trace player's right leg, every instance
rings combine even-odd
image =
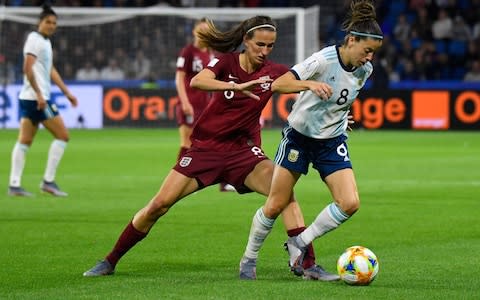
[[[160,217],[167,213],[170,207],[187,195],[192,193],[198,189],[198,184],[196,179],[188,177],[172,169],[164,181],[159,191],[146,206],[136,213],[132,221],[128,223],[126,227],[118,239],[113,249],[105,258],[90,269],[83,273],[84,276],[89,277],[108,275],[113,274],[117,263],[121,258],[126,253],[147,235],[149,231]]]
[[[8,194],[12,196],[33,196],[33,194],[27,191],[21,187],[21,179],[23,172],[26,160],[26,154],[29,148],[32,143],[38,129],[38,124],[33,123],[29,118],[22,117],[20,123],[19,137],[12,151],[11,160],[11,169],[9,181],[9,185]]]

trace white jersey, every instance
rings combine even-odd
[[[289,124],[297,131],[306,136],[317,139],[323,139],[332,138],[345,133],[348,126],[348,115],[350,107],[373,70],[373,65],[369,62],[360,67],[349,70],[344,66],[339,57],[338,46],[329,46],[315,53],[304,61],[292,67],[291,72],[300,80],[313,80],[329,84],[332,88],[333,92],[331,97],[327,100],[322,99],[309,90],[302,92],[294,104],[288,119]]]
[[[33,66],[33,73],[37,84],[45,100],[50,99],[51,79],[51,73],[53,62],[52,48],[50,40],[39,33],[35,31],[29,34],[23,48],[23,55],[25,60],[28,53],[35,56],[36,60]],[[19,96],[20,99],[25,100],[36,100],[36,95],[25,73],[23,79],[23,86]]]

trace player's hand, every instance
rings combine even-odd
[[[310,90],[322,99],[324,100],[328,100],[332,95],[333,91],[331,87],[327,84],[322,82],[313,82],[311,88],[310,86]]]
[[[39,110],[43,110],[47,107],[47,103],[45,99],[44,100],[43,95],[39,94],[37,94],[37,109]]]
[[[67,93],[66,96],[69,100],[71,103],[73,107],[77,107],[78,103],[78,101],[76,97],[72,94],[71,93]]]
[[[185,101],[181,102],[181,107],[183,112],[186,116],[191,115],[189,116],[193,116],[194,112],[193,108],[190,102],[188,101]]]
[[[187,100],[181,101],[180,102],[181,108],[183,113],[185,117],[185,120],[187,124],[193,124],[194,118],[194,111],[193,107],[189,101],[188,98]]]
[[[352,131],[353,129],[350,127],[356,122],[353,120],[353,116],[352,115],[348,115],[348,124],[347,129],[348,131]]]
[[[267,78],[258,78],[260,79],[253,80],[243,83],[238,84],[234,83],[234,90],[236,90],[240,91],[251,98],[256,100],[260,100],[259,96],[251,92],[252,89],[261,84],[269,82],[271,82],[274,80]]]

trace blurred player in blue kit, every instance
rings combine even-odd
[[[19,95],[19,104],[21,116],[19,136],[12,152],[11,167],[8,194],[12,196],[34,196],[21,186],[21,179],[26,159],[26,154],[31,145],[38,130],[40,123],[55,137],[49,149],[47,163],[40,189],[55,196],[67,196],[66,192],[62,191],[55,182],[56,171],[63,155],[69,139],[69,134],[55,104],[50,101],[51,80],[58,86],[74,107],[77,106],[77,99],[68,89],[53,64],[52,46],[49,38],[54,34],[57,26],[57,14],[48,6],[44,6],[39,19],[38,30],[31,32],[28,36],[23,49],[24,62],[23,69],[24,74],[23,81],[23,86]]]
[[[307,174],[310,163],[317,170],[331,192],[334,201],[324,208],[309,227],[297,236],[289,238],[286,245],[290,255],[290,265],[294,274],[301,275],[305,271],[302,265],[309,244],[319,237],[336,228],[346,221],[358,210],[360,201],[346,142],[347,138],[348,118],[350,107],[373,70],[371,62],[374,54],[382,45],[383,34],[376,20],[375,8],[369,0],[360,0],[351,2],[351,11],[344,23],[344,29],[347,33],[342,45],[328,46],[291,68],[291,70],[273,82],[271,91],[283,93],[303,92],[294,104],[275,157],[275,167],[270,193],[264,206],[258,209],[253,219],[247,246],[241,261],[240,274],[255,274],[256,262],[260,248],[273,227],[276,218],[290,202],[290,196],[296,183],[302,174]]]

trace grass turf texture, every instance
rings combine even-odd
[[[178,137],[175,129],[125,130],[72,131],[70,143],[58,172],[57,183],[70,194],[68,198],[56,198],[39,193],[38,185],[41,179],[51,138],[45,130],[40,131],[33,146],[29,151],[22,185],[37,196],[33,198],[6,197],[11,151],[18,132],[11,130],[0,130],[0,182],[4,183],[0,199],[0,299],[302,299],[468,299],[480,296],[480,227],[479,222],[480,192],[480,134],[472,132],[422,132],[356,131],[351,134],[349,145],[362,201],[360,211],[339,229],[315,241],[318,260],[329,271],[335,271],[336,260],[346,247],[362,244],[374,251],[381,263],[378,278],[369,287],[351,287],[341,282],[331,283],[304,281],[290,274],[287,267],[287,256],[282,247],[285,237],[282,222],[278,221],[261,252],[257,268],[258,280],[254,282],[238,280],[238,263],[243,253],[253,213],[266,199],[256,194],[219,193],[218,186],[209,187],[179,202],[153,228],[148,237],[129,252],[118,265],[115,275],[101,278],[83,278],[82,273],[106,255],[133,214],[151,199],[172,166],[177,154]],[[308,224],[312,222],[319,211],[330,202],[329,193],[313,169],[297,183],[296,192]],[[280,137],[280,129],[264,131],[264,149],[272,158]]]

